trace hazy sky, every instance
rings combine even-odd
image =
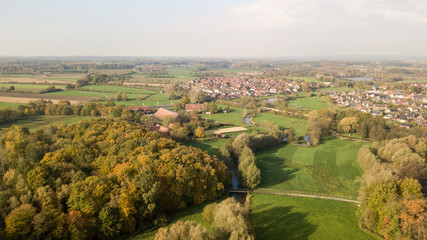
[[[79,55],[88,56],[188,56],[257,57],[326,56],[361,55],[398,55],[427,56],[427,0],[254,0],[250,1],[238,0],[113,0],[0,0],[0,55],[39,56]]]

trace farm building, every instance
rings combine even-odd
[[[161,108],[160,107],[154,115],[156,115],[154,116],[162,120],[166,118],[167,117],[176,118],[178,115],[179,114],[175,112],[167,109]]]
[[[128,108],[132,110],[135,112],[140,112],[146,114],[151,114],[152,112],[149,106],[132,106]]]
[[[188,111],[202,112],[203,110],[203,105],[201,104],[185,104],[185,110]]]

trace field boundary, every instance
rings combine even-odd
[[[253,193],[264,194],[271,195],[275,195],[290,196],[299,197],[314,198],[332,200],[346,202],[355,203],[359,205],[362,203],[360,201],[348,198],[335,197],[331,196],[315,194],[304,194],[295,192],[293,193],[286,191],[280,190],[282,191],[278,191],[271,189],[260,188],[256,190],[253,190]]]

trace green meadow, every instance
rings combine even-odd
[[[60,123],[71,124],[79,122],[96,118],[97,117],[85,116],[46,116],[42,115],[44,116],[38,116],[30,117],[14,121],[10,123],[8,123],[0,124],[0,133],[5,131],[9,128],[14,125],[19,125],[27,128],[32,131],[35,130],[40,129],[38,128],[49,126],[56,123]]]
[[[358,178],[362,172],[357,161],[357,153],[360,147],[367,143],[354,141],[347,141],[332,137],[324,138],[324,140],[321,145],[311,148],[286,144],[281,144],[260,152],[256,153],[257,160],[257,164],[261,171],[262,182],[259,187],[264,188],[268,188],[279,191],[298,191],[316,194],[324,194],[341,197],[356,197],[358,193],[359,187]]]
[[[55,92],[45,93],[45,95],[52,95],[69,96],[73,96],[90,97],[95,97],[104,98],[108,95],[112,95],[111,94],[100,92],[83,91],[71,90],[67,90],[65,91],[61,91]]]
[[[253,122],[255,122],[259,123],[264,120],[265,120],[276,123],[277,124],[283,129],[287,129],[291,127],[293,127],[295,131],[298,136],[302,136],[305,135],[306,131],[306,127],[307,121],[306,119],[301,119],[282,116],[276,115],[270,112],[265,112],[258,114],[253,118]]]
[[[65,86],[63,85],[52,85],[26,84],[8,84],[2,83],[1,85],[0,83],[0,87],[10,88],[10,86],[14,86],[16,92],[17,91],[22,91],[34,93],[39,93],[40,91],[52,86],[55,86],[55,88],[60,89],[65,89]]]
[[[120,86],[115,86],[95,85],[87,85],[82,87],[84,89],[93,91],[110,92],[118,92],[120,91],[128,93],[145,94],[152,94],[157,93],[157,92],[150,90],[135,88],[126,87]]]
[[[206,114],[201,114],[202,118],[211,120],[215,120],[237,126],[242,126],[246,125],[243,121],[243,109],[235,107],[230,107],[231,111],[232,112],[226,113]],[[217,107],[225,107],[224,105],[220,105]]]
[[[251,215],[251,219],[255,229],[257,239],[262,240],[284,239],[291,240],[340,240],[344,239],[349,240],[374,240],[376,238],[364,232],[358,228],[358,221],[356,215],[357,206],[351,203],[330,200],[272,195],[254,194],[252,198]]]
[[[299,80],[304,80],[306,82],[312,82],[321,83],[321,81],[317,80],[313,77],[285,77],[286,79]]]
[[[327,104],[322,101],[316,96],[310,96],[312,97],[308,97],[298,98],[295,100],[290,101],[288,105],[293,108],[300,108],[304,109],[319,110],[323,109],[327,107]]]
[[[23,105],[25,104],[15,103],[10,103],[0,102],[0,109],[7,107],[11,108],[12,109],[17,109],[19,105]]]

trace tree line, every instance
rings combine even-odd
[[[366,145],[359,150],[358,157],[358,161],[361,167],[365,172],[362,179],[361,193],[360,197],[362,201],[361,207],[358,212],[360,228],[361,227],[386,239],[427,239],[427,201],[423,198],[422,185],[426,186],[427,172],[427,138],[419,138],[413,135],[407,137],[377,142],[370,146]]]
[[[167,220],[164,214],[171,210],[185,208],[191,205],[211,201],[222,195],[225,187],[231,182],[226,165],[217,158],[196,148],[183,146],[172,140],[128,122],[99,119],[67,126],[61,125],[46,127],[31,133],[24,127],[14,126],[0,136],[0,164],[0,239],[115,239],[120,235],[132,232],[137,229],[144,231],[156,226],[162,226]]]
[[[201,225],[187,221],[188,222],[179,221],[169,228],[163,228],[159,229],[155,236],[155,240],[167,240],[171,239],[194,240],[198,240],[202,239],[207,240],[224,239],[235,240],[242,239],[251,240],[255,239],[254,229],[251,223],[249,214],[250,206],[250,195],[248,195],[244,204],[238,202],[232,198],[229,198],[219,203],[212,203],[203,208],[202,217],[213,227],[213,231],[209,230]]]

